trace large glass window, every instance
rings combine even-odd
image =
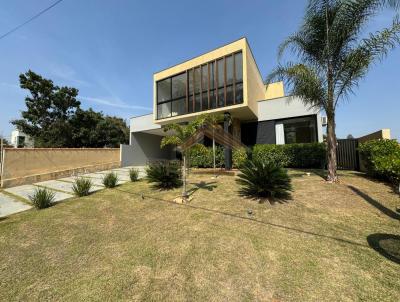
[[[186,73],[185,73],[172,77],[172,99],[174,99],[184,97],[186,96]]]
[[[157,99],[158,103],[163,103],[161,102],[167,101],[171,99],[171,79],[169,78],[158,82],[157,85]]]
[[[243,103],[243,66],[242,53],[239,52],[225,56],[188,70],[180,74],[158,81],[156,85],[157,113],[157,118],[159,119],[212,109],[227,106]]]
[[[284,128],[285,144],[298,143],[308,143],[317,141],[316,126],[316,122],[314,117],[305,117],[303,118],[295,118],[282,121]]]

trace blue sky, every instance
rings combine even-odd
[[[20,112],[24,107],[24,98],[27,93],[19,88],[18,75],[30,69],[50,79],[58,85],[67,85],[80,89],[79,97],[84,108],[90,107],[108,114],[126,118],[151,112],[152,102],[152,77],[153,73],[237,39],[243,36],[247,37],[263,77],[277,64],[277,48],[280,42],[299,27],[307,1],[293,0],[267,1],[256,0],[248,1],[209,0],[195,1],[140,1],[118,0],[111,1],[91,0],[65,0],[51,10],[19,30],[0,41],[0,133],[8,137],[12,129],[9,120],[20,117]],[[339,107],[337,114],[337,131],[339,138],[351,133],[356,137],[383,128],[392,128],[392,137],[400,139],[400,103],[399,92],[400,48],[397,48],[383,63],[375,65],[350,98]],[[0,35],[52,4],[55,0],[0,0]],[[375,18],[367,30],[374,30],[390,23],[393,12],[386,11]]]

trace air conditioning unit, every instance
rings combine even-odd
[[[326,116],[322,116],[321,118],[321,122],[322,126],[326,126],[328,124],[328,120]]]

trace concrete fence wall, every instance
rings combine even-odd
[[[114,148],[110,149],[102,148],[23,148],[19,149],[7,148],[3,150],[3,161],[1,179],[1,187],[30,183],[37,181],[52,179],[59,177],[68,176],[78,173],[98,171],[120,166],[120,148]]]

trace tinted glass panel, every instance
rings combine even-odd
[[[216,108],[216,99],[215,90],[211,90],[210,93],[210,109]]]
[[[202,110],[207,110],[208,108],[208,95],[207,91],[205,92],[203,92],[202,95]]]
[[[195,112],[201,111],[201,101],[200,94],[196,94],[195,97]]]
[[[236,86],[235,89],[236,87],[235,103],[238,104],[243,103],[243,85],[244,84],[240,84],[242,83],[234,85]]]
[[[201,92],[200,91],[201,76],[200,73],[200,67],[196,67],[198,68],[195,68],[194,75],[194,81],[195,85],[194,90],[195,88],[195,93]]]
[[[243,79],[243,68],[242,57],[242,53],[238,53],[236,54],[235,55],[235,74],[236,82],[241,82]]]
[[[227,86],[226,89],[226,105],[232,105],[234,104],[233,93],[233,86],[231,85],[232,86]]]
[[[163,118],[170,117],[171,115],[171,103],[169,102],[167,103],[166,103],[158,105],[158,118]]]
[[[192,113],[193,111],[193,95],[190,95],[188,103],[188,113]]]
[[[216,63],[212,62],[209,64],[210,68],[210,89],[214,89],[215,87],[215,64]]]
[[[221,59],[217,61],[218,71],[218,77],[217,75],[218,83],[218,87],[223,87],[224,85],[224,61],[225,60]]]
[[[172,101],[172,116],[181,115],[185,113],[185,98],[181,98],[183,99],[180,99]]]
[[[193,93],[193,70],[189,70],[188,73],[189,89],[188,88],[189,92],[189,95],[192,95]]]
[[[225,106],[224,93],[224,88],[220,88],[219,90],[218,88],[218,107],[221,107]]]
[[[172,78],[172,98],[174,99],[186,96],[186,73],[183,73],[183,74],[173,77]]]
[[[315,120],[310,117],[305,118],[294,119],[283,121],[284,126],[285,140],[285,144],[298,143],[310,143],[316,141],[316,137]]]
[[[171,98],[171,79],[169,78],[158,82],[157,83],[157,97],[158,103],[170,100]]]
[[[202,91],[207,91],[208,89],[208,67],[207,65],[203,65],[202,67],[202,71],[200,72],[202,72],[201,76],[202,80]]]
[[[234,84],[233,83],[233,56],[228,56],[230,57],[226,57],[226,85]]]

